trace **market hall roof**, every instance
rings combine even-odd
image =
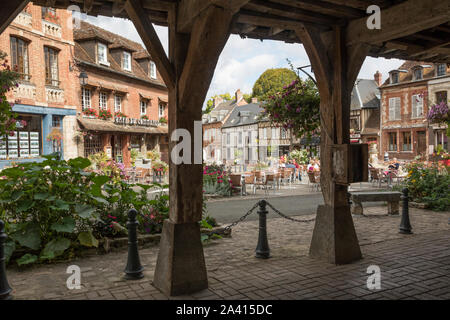
[[[296,30],[301,23],[313,24],[325,31],[330,30],[337,25],[346,26],[348,45],[363,43],[370,45],[369,56],[377,57],[396,58],[406,60],[422,60],[430,62],[450,62],[450,0],[431,1],[427,0],[266,0],[145,0],[141,1],[143,9],[152,22],[158,25],[168,26],[168,13],[178,5],[177,13],[180,18],[176,29],[180,32],[190,33],[192,26],[192,22],[196,16],[211,4],[236,11],[236,19],[230,32],[245,38],[280,40],[291,43],[300,43]],[[37,5],[48,6],[50,1],[53,7],[66,8],[70,5],[78,5],[82,11],[94,16],[101,15],[129,18],[124,8],[125,0],[34,0]],[[381,30],[371,30],[367,28],[367,10],[370,5],[377,5],[381,11]],[[4,11],[5,17],[18,12],[12,3]],[[415,22],[411,23],[411,17],[418,17]],[[17,6],[21,1],[11,0]]]

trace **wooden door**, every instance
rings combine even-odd
[[[424,154],[426,153],[426,135],[425,131],[418,131],[417,134],[417,155]]]

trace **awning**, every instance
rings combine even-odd
[[[168,101],[167,97],[158,97],[159,101],[164,103],[168,103]]]
[[[122,125],[116,124],[111,121],[97,119],[77,118],[78,121],[81,128],[90,131],[115,132],[132,133],[155,134],[168,134],[168,126],[163,126],[153,127],[134,125]]]
[[[142,99],[152,100],[152,97],[151,96],[140,93],[139,94]]]

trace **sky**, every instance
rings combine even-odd
[[[251,93],[253,84],[264,71],[270,68],[290,68],[287,59],[291,61],[294,67],[310,65],[306,52],[301,44],[288,44],[280,41],[243,39],[236,35],[231,35],[221,54],[205,101],[215,94],[229,93],[233,96],[238,88],[244,93]],[[134,41],[138,42],[144,46],[132,22],[126,19],[105,17],[101,16],[95,17],[83,15],[82,18],[93,24]],[[384,80],[388,77],[388,72],[399,67],[403,62],[402,60],[367,57],[357,78],[372,79],[377,70],[381,72]],[[168,34],[167,27],[155,26],[156,31],[166,52],[168,48]],[[306,68],[307,73],[312,69]],[[301,77],[307,77],[303,73]]]

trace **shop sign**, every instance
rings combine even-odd
[[[127,125],[146,126],[148,126],[156,127],[160,124],[158,120],[137,119],[134,118],[117,117],[113,119],[116,124]]]

